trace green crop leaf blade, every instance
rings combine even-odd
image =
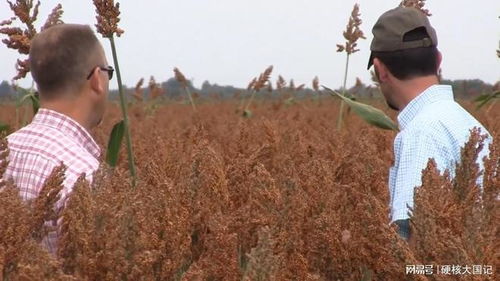
[[[356,101],[356,96],[355,98],[352,94],[348,93],[346,93],[345,92],[344,97],[351,99],[350,100]]]
[[[246,118],[248,118],[252,117],[252,112],[249,110],[244,110],[242,116]]]
[[[321,86],[326,90],[333,96],[339,97],[350,106],[351,109],[360,117],[368,123],[382,129],[398,131],[398,127],[385,113],[378,109],[369,105],[354,101],[334,91],[327,87]]]
[[[285,106],[286,105],[289,106],[293,105],[297,103],[295,99],[292,97],[289,98],[284,101]]]
[[[39,98],[37,93],[30,95],[30,98],[32,105],[34,115],[35,113],[36,115],[40,107],[40,103]]]
[[[18,107],[22,105],[30,98],[30,94],[29,90],[26,89],[19,86],[16,87],[18,94],[18,96],[21,98],[17,101],[17,105]]]
[[[123,120],[114,125],[109,140],[107,149],[106,162],[106,163],[112,167],[116,167],[118,161],[118,157],[122,141],[124,136],[125,130],[125,124]]]
[[[473,100],[477,103],[476,107],[476,110],[478,110],[492,100],[498,98],[500,98],[500,91],[498,91],[491,94],[484,94],[480,96]]]
[[[38,93],[33,92],[29,90],[19,87],[18,88],[20,89],[18,89],[22,95],[22,97],[18,103],[17,106],[23,105],[28,99],[29,101],[30,99],[33,110],[33,111],[35,115],[38,111],[40,107],[40,103],[38,95]]]

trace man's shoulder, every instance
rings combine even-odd
[[[412,121],[409,127],[413,130],[418,130],[423,132],[436,130],[450,132],[457,131],[461,133],[465,132],[469,132],[472,128],[476,127],[484,129],[484,128],[480,122],[458,103],[452,100],[444,100],[442,101],[438,101],[428,105],[420,111],[416,117]]]
[[[97,159],[79,144],[74,140],[57,129],[49,127],[31,124],[15,132],[7,137],[9,149],[13,152],[36,155],[41,156],[55,163],[63,163],[71,169],[80,171],[97,168],[99,164]]]
[[[37,124],[32,123],[25,126],[7,136],[8,142],[13,143],[24,143],[32,141],[39,141],[49,139],[62,142],[67,136],[60,131],[52,127],[48,126],[44,126]]]
[[[469,138],[472,129],[477,128],[484,134],[490,135],[483,125],[467,111],[457,103],[453,101],[441,101],[429,105],[422,109],[419,113],[406,128],[399,133],[398,137],[403,141],[406,139],[418,137],[418,139],[431,141],[437,145],[449,147],[460,148]]]

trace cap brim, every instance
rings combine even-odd
[[[371,51],[368,63],[367,69],[371,69],[370,68],[373,64],[373,59],[374,59],[373,55],[373,51],[372,53]]]

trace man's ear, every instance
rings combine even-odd
[[[437,54],[436,58],[437,62],[436,66],[437,66],[436,72],[439,72],[440,66],[441,68],[442,59],[442,55],[440,51],[437,51]]]
[[[387,82],[390,78],[390,73],[386,66],[377,58],[374,58],[373,63],[375,69],[378,74],[378,78],[380,83],[382,83]]]
[[[102,80],[102,71],[100,68],[96,67],[94,70],[94,71],[89,80],[90,84],[90,89],[91,87],[92,92],[99,93],[105,92],[104,91],[104,84]]]

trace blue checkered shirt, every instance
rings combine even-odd
[[[470,138],[470,130],[475,127],[480,128],[482,134],[487,134],[489,137],[486,143],[491,142],[491,136],[481,124],[454,100],[451,86],[445,85],[433,85],[411,101],[398,115],[398,120],[400,131],[396,137],[394,143],[395,163],[390,169],[389,182],[391,217],[391,221],[409,219],[409,210],[407,206],[413,207],[414,188],[421,185],[422,170],[426,168],[429,158],[434,159],[441,173],[448,169],[453,177],[456,163],[460,161],[461,149]],[[488,152],[486,144],[478,159],[482,159]],[[482,161],[478,161],[481,168],[482,168]]]

